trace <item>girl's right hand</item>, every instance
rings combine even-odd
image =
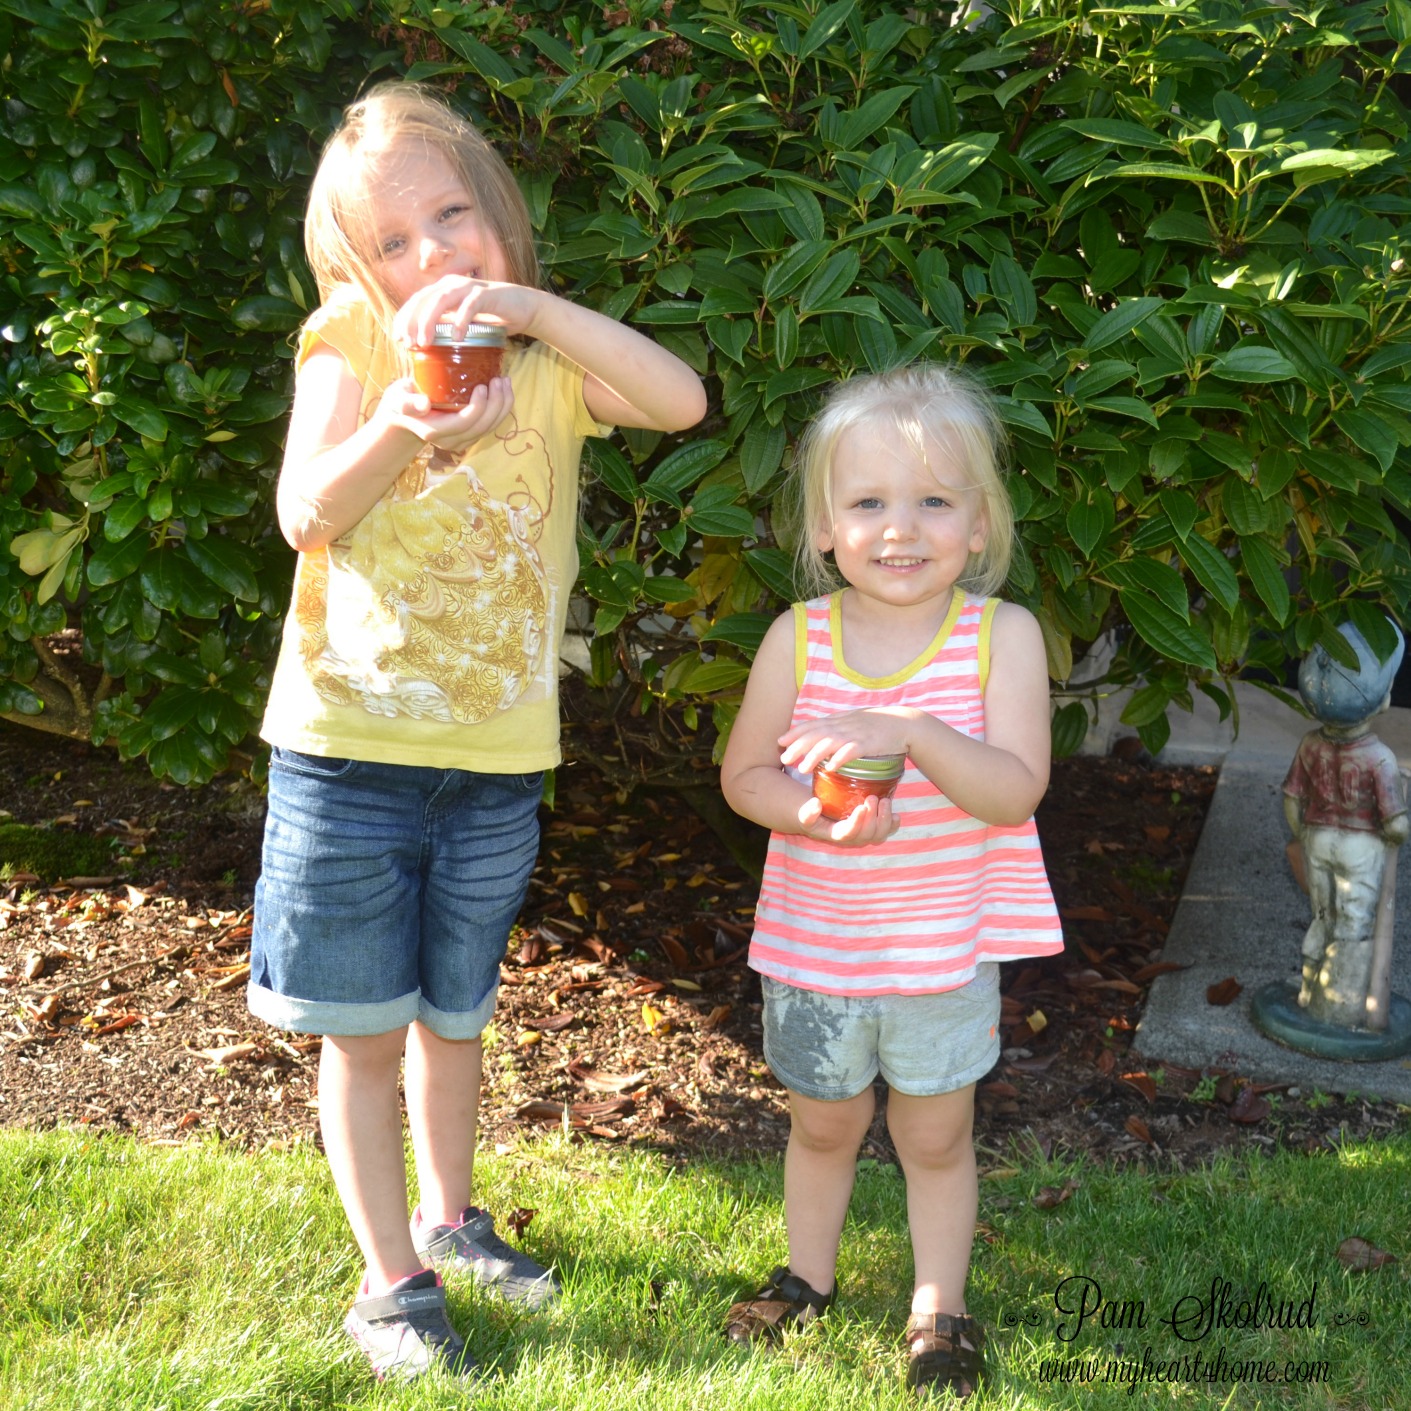
[[[459,455],[497,426],[513,407],[513,391],[508,377],[496,377],[489,384],[475,388],[467,405],[456,411],[433,410],[429,398],[419,390],[411,378],[400,379],[386,387],[372,418],[409,431],[428,444],[451,455]]]
[[[869,846],[884,842],[900,827],[900,820],[894,816],[891,800],[869,796],[845,819],[837,821],[823,817],[821,801],[811,795],[799,809],[798,818],[801,832],[810,837],[842,846],[856,847]]]

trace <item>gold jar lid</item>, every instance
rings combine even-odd
[[[888,780],[900,777],[904,773],[905,755],[888,755],[853,759],[834,769],[823,769],[823,772],[846,778],[862,780]]]

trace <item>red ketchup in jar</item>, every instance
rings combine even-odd
[[[819,767],[812,774],[813,795],[821,802],[823,816],[835,821],[844,820],[870,796],[881,800],[893,796],[904,769],[905,757],[901,755],[855,758],[832,771]]]
[[[505,335],[501,328],[473,323],[463,333],[457,334],[453,324],[436,324],[432,344],[412,347],[413,376],[419,390],[427,396],[435,410],[459,410],[469,402],[473,390],[501,374]]]

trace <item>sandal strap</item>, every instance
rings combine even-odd
[[[916,1351],[931,1351],[943,1343],[953,1347],[957,1351],[981,1351],[985,1343],[985,1333],[979,1322],[970,1314],[912,1313],[908,1321],[904,1337]]]
[[[747,1343],[757,1339],[777,1340],[784,1330],[802,1329],[825,1313],[836,1297],[836,1288],[825,1296],[784,1266],[777,1266],[765,1284],[753,1297],[736,1303],[729,1309],[726,1319],[726,1333],[734,1343]]]
[[[980,1324],[969,1314],[913,1313],[908,1322],[905,1335],[909,1348],[908,1384],[915,1388],[927,1386],[947,1386],[962,1398],[973,1395],[984,1373],[983,1353],[985,1334]]]
[[[821,1316],[834,1302],[836,1295],[836,1287],[826,1295],[821,1294],[799,1276],[793,1273],[785,1266],[777,1266],[772,1273],[766,1286],[755,1296],[757,1300],[781,1299],[788,1304],[812,1310],[815,1316]]]

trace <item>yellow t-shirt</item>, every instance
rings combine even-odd
[[[416,460],[365,517],[326,549],[299,554],[292,599],[261,734],[269,743],[307,753],[397,764],[501,773],[532,772],[559,763],[558,652],[577,569],[576,533],[579,463],[584,438],[610,430],[593,420],[583,399],[584,370],[542,343],[506,351],[505,367],[516,397],[509,417],[467,451],[455,469],[431,468],[429,450]],[[340,352],[363,387],[361,415],[364,422],[399,371],[395,350],[369,305],[351,295],[333,299],[310,317],[301,334],[298,364],[321,342]]]

